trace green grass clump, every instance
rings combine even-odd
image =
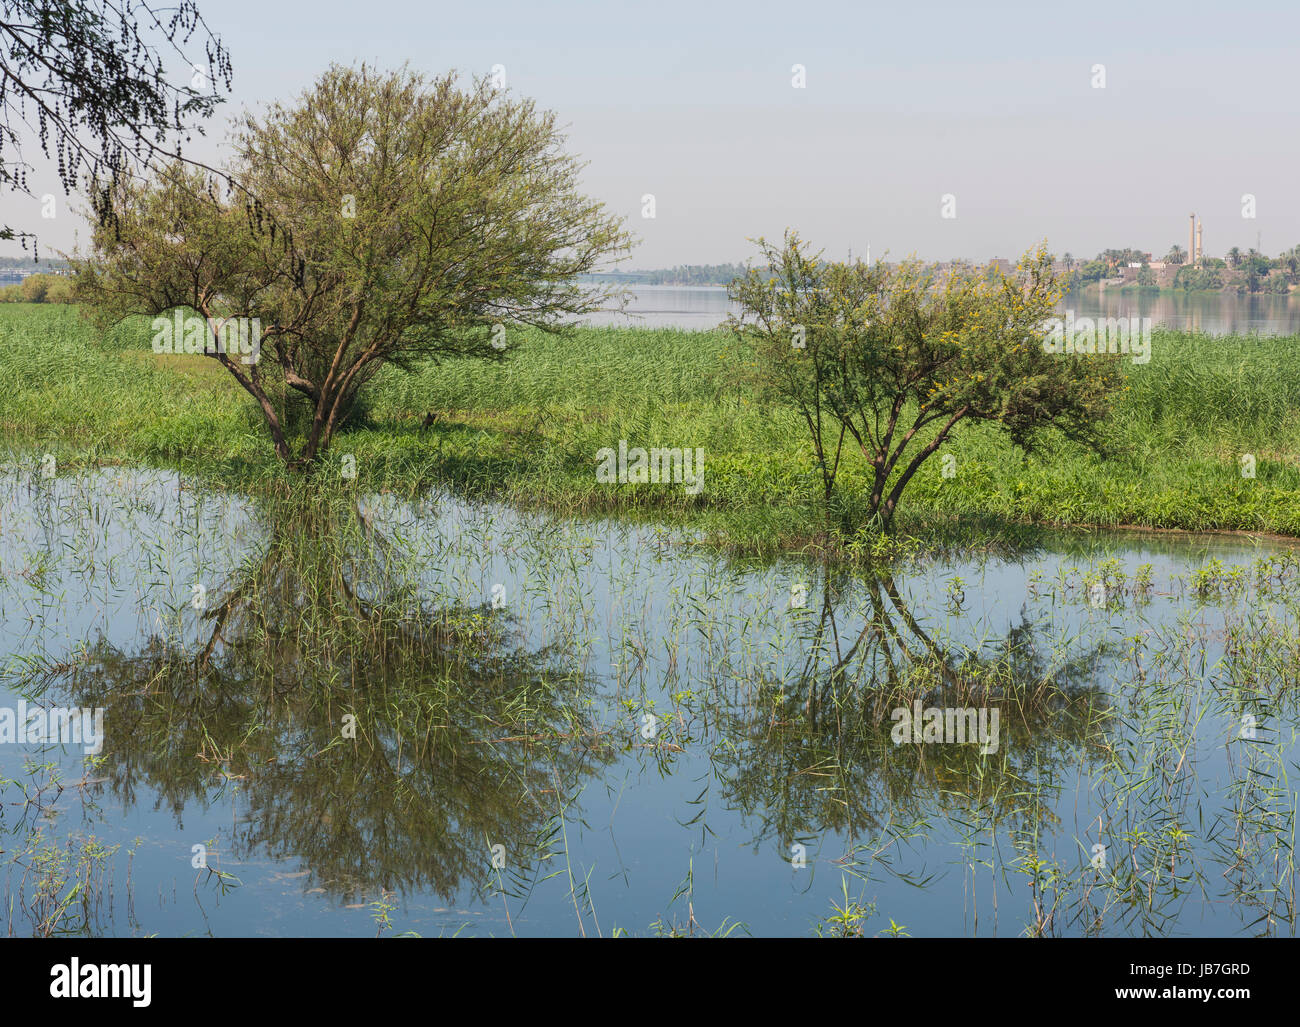
[[[727,545],[756,552],[851,546],[853,541],[826,529],[818,474],[804,428],[794,411],[764,400],[752,384],[753,355],[728,332],[587,327],[560,337],[524,330],[522,346],[500,365],[454,359],[409,373],[386,368],[373,382],[357,417],[337,435],[321,473],[330,473],[345,452],[355,455],[361,488],[417,490],[435,483],[573,514],[631,514],[691,525]],[[1149,364],[1123,363],[1127,382],[1105,431],[1106,451],[1102,456],[1058,438],[1026,456],[988,425],[967,426],[940,452],[956,459],[954,476],[944,479],[937,457],[925,465],[904,496],[898,527],[903,534],[1007,536],[1029,526],[1079,525],[1241,530],[1300,535],[1300,338],[1206,337],[1157,330]],[[55,453],[61,467],[80,463],[177,462],[240,481],[281,474],[253,402],[218,364],[201,356],[157,356],[151,351],[148,319],[139,319],[101,335],[71,307],[10,305],[0,308],[0,438],[14,450]],[[603,485],[595,481],[596,452],[623,439],[631,446],[704,449],[705,487],[694,497],[677,484]],[[839,480],[846,523],[861,526],[870,469],[860,453],[849,451]],[[1241,455],[1254,456],[1256,477],[1242,477]]]

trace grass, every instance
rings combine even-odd
[[[727,548],[758,553],[879,547],[879,539],[864,531],[854,540],[826,533],[811,445],[793,411],[766,403],[746,383],[753,356],[725,331],[585,328],[559,339],[536,332],[501,366],[462,361],[379,375],[354,422],[337,437],[321,473],[332,474],[343,454],[354,455],[362,489],[413,491],[441,482],[468,494],[487,495],[576,515],[625,514],[689,525]],[[1069,525],[1248,531],[1300,537],[1300,338],[1211,337],[1157,330],[1148,365],[1125,364],[1128,386],[1107,426],[1104,458],[1060,438],[1027,457],[988,426],[968,427],[923,468],[904,497],[896,530],[938,544],[944,541],[1024,540]],[[0,441],[27,454],[53,453],[60,465],[173,462],[241,487],[281,475],[253,403],[220,367],[205,357],[153,355],[143,319],[101,336],[73,308],[11,304],[0,310]],[[630,446],[697,447],[705,450],[705,486],[700,496],[688,495],[679,484],[603,485],[595,481],[596,452],[625,438]],[[869,478],[865,459],[853,452],[839,480],[851,521],[860,518]],[[1247,453],[1255,460],[1255,478],[1243,477],[1240,461]],[[951,478],[941,475],[943,454],[954,457]]]

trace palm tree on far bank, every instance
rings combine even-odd
[[[1300,244],[1286,251],[1282,255],[1282,261],[1288,270],[1290,279],[1294,283],[1300,270]]]

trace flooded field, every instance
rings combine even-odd
[[[974,935],[1294,935],[1297,694],[1300,683],[1300,558],[1294,550],[1223,538],[1090,535],[1022,556],[913,561],[878,574],[792,559],[759,564],[717,557],[688,534],[621,522],[562,520],[438,494],[414,502],[340,489],[305,499],[220,494],[172,471],[112,469],[43,477],[35,463],[0,476],[0,929],[11,935],[588,935],[689,933]]]

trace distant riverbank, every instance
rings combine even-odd
[[[1296,294],[1297,290],[1293,288],[1285,292],[1273,291],[1259,291],[1252,293],[1243,284],[1234,284],[1211,288],[1181,288],[1139,284],[1117,280],[1105,280],[1074,287],[1071,291],[1078,293],[1096,293],[1116,291],[1130,293],[1147,293],[1153,295],[1190,295],[1272,296],[1285,297]]]

